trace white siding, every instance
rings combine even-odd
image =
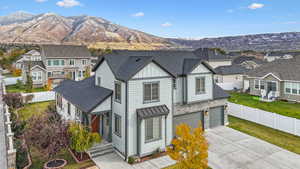
[[[212,72],[203,65],[204,64],[199,64],[191,73],[191,74],[200,73],[209,73]]]
[[[121,123],[122,128],[121,133],[121,137],[120,137],[116,135],[112,132],[112,140],[113,146],[117,148],[120,152],[125,153],[125,127],[126,129],[125,122],[125,98],[126,94],[125,93],[126,88],[124,82],[121,82],[121,103],[119,103],[114,100],[114,95],[112,98],[112,125],[112,130],[113,132],[114,130],[114,114],[118,114],[121,118]],[[104,60],[102,64],[98,67],[95,73],[96,78],[95,83],[96,85],[97,77],[101,77],[101,86],[109,89],[114,90],[114,84],[116,80],[114,75],[112,71],[106,61]]]
[[[209,64],[212,68],[216,68],[220,66],[225,66],[232,65],[232,61],[209,61]]]
[[[92,112],[101,112],[111,110],[111,97],[108,98],[95,108]]]
[[[187,78],[188,82],[187,83],[188,86],[187,91],[187,101],[188,103],[202,101],[206,100],[213,99],[213,78],[211,73],[206,73],[208,74],[196,74],[188,75]],[[205,88],[206,92],[203,94],[198,94],[197,96],[195,89],[196,91],[196,78],[198,77],[205,77]]]
[[[170,75],[159,67],[159,66],[152,62],[153,63],[150,63],[146,66],[133,77],[133,79],[145,78],[154,77],[159,77],[168,76]]]
[[[57,112],[61,115],[63,119],[68,120],[75,121],[76,119],[76,107],[70,103],[70,109],[71,107],[70,114],[69,116],[68,111],[68,101],[64,98],[62,98],[62,109],[58,108],[58,105],[57,108]]]
[[[167,144],[170,144],[172,137],[172,78],[171,77],[167,78],[150,79],[144,80],[130,80],[128,86],[129,107],[128,108],[128,121],[129,123],[127,127],[129,128],[129,133],[128,139],[129,149],[128,156],[137,154],[137,120],[136,109],[141,108],[154,106],[161,105],[165,104],[170,109],[170,113],[167,118]],[[160,84],[159,90],[160,94],[160,101],[158,102],[143,104],[143,82],[159,82]],[[163,133],[162,134],[162,140],[160,140],[148,143],[144,143],[144,122],[142,122],[141,131],[141,135],[138,137],[142,138],[141,140],[141,154],[150,153],[154,151],[158,148],[165,148],[165,139],[164,141],[165,135],[164,123],[163,121],[162,129]]]
[[[173,96],[174,103],[179,103],[179,104],[183,102],[183,90],[182,92],[183,88],[183,79],[182,77],[178,77],[177,79],[176,77],[176,89],[174,89],[174,98]]]

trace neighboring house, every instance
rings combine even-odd
[[[223,54],[216,50],[217,49],[204,48],[200,48],[196,50],[195,49],[194,53],[202,58],[202,59],[207,61],[212,68],[215,68],[221,66],[227,66],[232,65],[232,60],[230,56],[226,54]]]
[[[20,57],[14,64],[14,66],[18,69],[22,69],[23,67],[23,62],[28,61],[41,61],[41,57],[40,52],[39,52],[36,50],[30,50],[29,52],[25,53],[25,54],[20,56]]]
[[[157,152],[158,149],[165,150],[166,146],[170,145],[172,139],[175,135],[176,126],[182,123],[186,123],[194,128],[199,126],[200,121],[205,129],[217,127],[228,123],[226,108],[227,99],[229,96],[218,86],[214,84],[213,80],[214,70],[205,62],[192,52],[188,51],[114,51],[101,58],[94,68],[95,76],[78,82],[68,80],[64,81],[53,90],[56,92],[56,103],[58,113],[67,120],[77,121],[90,126],[93,132],[98,132],[104,140],[111,142],[115,150],[126,160],[131,156],[135,155],[141,157]]]
[[[300,66],[299,68],[300,62],[300,58],[294,58],[292,59],[279,59],[261,66],[254,70],[247,73],[244,82],[244,90],[249,90],[250,94],[263,97],[261,99],[266,99],[271,101],[275,99],[279,99],[299,102],[300,100]]]
[[[32,78],[36,88],[41,86],[47,84],[48,79],[51,79],[54,86],[58,84],[63,80],[67,78],[74,80],[80,80],[84,79],[84,75],[87,69],[91,69],[91,57],[90,53],[86,47],[84,46],[60,45],[40,45],[41,57],[41,61],[27,61],[26,65],[28,66],[23,68],[23,78],[25,83],[27,79],[26,76],[29,71]],[[33,68],[39,67],[39,69],[35,69]],[[36,74],[38,78],[34,78]],[[30,70],[28,65],[30,65]],[[32,62],[31,64],[27,63]]]
[[[233,59],[233,64],[236,65],[240,65],[247,69],[254,69],[265,63],[266,63],[266,62],[260,59],[254,58],[256,57],[246,56],[240,56]]]
[[[271,52],[267,52],[265,56],[264,55],[264,60],[267,60],[265,61],[271,62],[278,59],[292,59],[295,55],[299,55],[299,53],[295,52],[288,52],[278,51],[275,51]]]

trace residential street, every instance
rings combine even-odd
[[[209,149],[209,166],[215,169],[293,169],[300,168],[300,156],[296,154],[283,149],[256,138],[237,131],[233,129],[226,127],[219,127],[206,131],[207,138],[210,144]],[[102,169],[118,169],[122,168],[127,169],[155,169],[162,168],[175,163],[167,156],[137,164],[132,166],[126,163],[115,153],[111,153],[94,159],[95,163]]]

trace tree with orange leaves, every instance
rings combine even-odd
[[[50,79],[48,79],[46,87],[46,90],[49,91],[52,89],[52,80]]]
[[[176,127],[176,135],[177,137],[172,140],[171,144],[172,146],[167,147],[167,153],[172,159],[177,161],[179,168],[184,169],[207,169],[208,167],[208,144],[206,139],[204,135],[204,130],[203,132],[202,127],[196,128],[192,130],[191,129],[187,124],[181,124]]]

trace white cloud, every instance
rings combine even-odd
[[[68,8],[76,6],[80,6],[81,4],[79,1],[75,0],[61,0],[63,1],[58,1],[56,4],[57,6],[62,7]]]
[[[248,8],[253,10],[257,9],[265,7],[264,6],[264,4],[258,3],[252,3],[252,4],[248,6]]]
[[[229,9],[225,12],[229,13],[233,13],[235,11],[233,9]]]
[[[134,17],[143,17],[145,14],[143,12],[139,12],[131,15]]]
[[[163,27],[169,27],[173,25],[169,22],[166,22],[160,25]]]
[[[48,0],[34,0],[39,3],[46,2]]]

